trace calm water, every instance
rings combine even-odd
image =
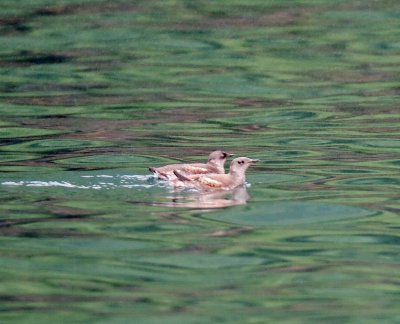
[[[43,323],[264,323],[269,322],[400,323],[400,258],[399,254],[400,140],[399,88],[400,74],[400,5],[395,1],[173,1],[61,1],[56,5],[44,0],[2,0],[0,19],[0,279],[0,322]],[[263,160],[248,171],[248,187],[216,195],[203,195],[190,191],[174,191],[148,175],[147,167],[182,161],[204,161],[211,150],[222,148],[234,154]]]

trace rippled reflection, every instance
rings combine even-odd
[[[197,191],[192,191],[188,193],[184,194],[178,191],[174,192],[175,195],[170,197],[171,201],[158,203],[154,203],[153,205],[161,206],[180,207],[208,209],[222,208],[232,206],[242,205],[247,203],[250,198],[246,186],[240,186],[236,188],[231,190],[224,190],[210,193]]]

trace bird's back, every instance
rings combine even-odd
[[[204,174],[218,172],[219,170],[214,166],[209,164],[201,163],[186,163],[184,164],[172,164],[157,168],[149,168],[150,171],[160,178],[166,180],[171,180],[177,178],[174,173],[174,169],[185,174],[189,175]]]

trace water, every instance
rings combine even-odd
[[[1,322],[191,323],[342,322],[368,323],[400,321],[399,305],[400,261],[398,252],[400,161],[399,120],[399,5],[392,1],[241,1],[227,2],[154,1],[82,2],[67,0],[55,5],[43,0],[18,2],[3,0],[0,21],[0,216],[0,276]],[[175,191],[152,177],[146,168],[182,161],[203,161],[212,150],[221,148],[236,154],[262,160],[248,171],[247,186],[236,191],[205,195],[192,191]]]

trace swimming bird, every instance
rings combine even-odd
[[[206,191],[213,190],[229,190],[237,187],[244,184],[246,179],[245,177],[245,173],[249,166],[259,160],[255,159],[251,159],[246,157],[238,157],[231,162],[230,169],[229,173],[225,174],[207,174],[187,175],[183,174],[178,170],[173,170],[178,180],[169,182],[174,186],[179,187],[181,186],[189,188],[193,188]]]
[[[160,179],[165,180],[177,180],[175,173],[174,175],[174,170],[178,170],[182,174],[188,175],[197,174],[208,174],[206,173],[224,174],[225,172],[224,165],[227,158],[234,155],[220,150],[211,152],[206,163],[195,163],[173,164],[156,168],[151,166],[149,169],[152,173]]]

